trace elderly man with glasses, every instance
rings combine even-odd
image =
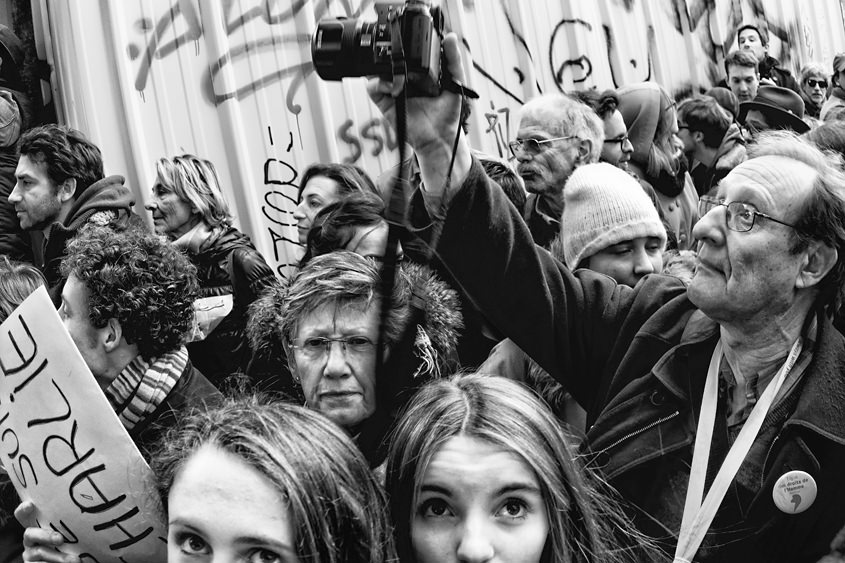
[[[465,144],[458,144],[451,170],[449,147],[457,124],[457,96],[445,93],[411,109],[407,126],[418,131],[413,141],[428,190],[425,205],[443,220],[437,255],[489,320],[557,379],[588,412],[584,455],[620,494],[636,528],[651,536],[677,562],[817,562],[845,521],[845,337],[832,326],[831,317],[839,308],[845,276],[845,178],[836,161],[789,131],[763,133],[745,160],[721,181],[714,199],[705,199],[693,235],[699,242],[698,266],[688,288],[671,276],[648,275],[631,289],[588,270],[571,271],[534,245],[521,219],[484,175]],[[389,116],[397,86],[374,78],[369,87],[373,100]],[[459,84],[464,78],[456,36],[444,39],[445,66]]]
[[[529,193],[524,212],[524,216],[536,244],[547,247],[560,231],[563,206],[563,191],[565,182],[577,166],[598,161],[602,148],[604,133],[602,121],[590,107],[563,94],[553,94],[533,98],[521,108],[519,128],[515,140],[509,143],[512,157],[517,161],[516,170],[523,179]]]

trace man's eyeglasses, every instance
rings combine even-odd
[[[621,147],[625,142],[629,141],[629,137],[627,134],[620,137],[610,139],[606,139],[602,142],[612,144],[618,143]]]
[[[792,228],[798,230],[796,226],[785,222],[758,211],[753,205],[742,202],[734,202],[726,203],[722,200],[706,196],[702,196],[699,201],[698,209],[700,217],[704,217],[707,213],[716,207],[721,206],[726,207],[726,219],[727,227],[732,230],[738,232],[746,232],[751,230],[755,223],[755,219],[759,216],[769,220]]]
[[[818,86],[823,89],[827,89],[828,85],[827,81],[824,79],[815,79],[809,78],[811,79],[807,79],[807,84],[812,88]]]
[[[339,343],[343,352],[349,354],[356,356],[363,355],[371,352],[375,346],[374,342],[365,336],[360,336],[356,335],[343,338],[311,337],[292,342],[292,347],[310,359],[318,359],[329,355],[333,343]]]
[[[543,149],[542,145],[557,141],[578,138],[574,135],[566,136],[542,140],[530,138],[524,139],[517,139],[508,143],[509,148],[513,157],[517,157],[520,151],[524,151],[530,154],[538,154]]]

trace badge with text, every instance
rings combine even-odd
[[[811,475],[803,471],[794,470],[786,473],[777,480],[773,489],[773,499],[778,509],[787,514],[796,514],[804,512],[812,505],[817,495],[817,484]]]
[[[73,343],[44,288],[39,288],[0,325],[0,457],[20,497],[35,504],[37,525],[60,533],[65,539],[60,551],[78,555],[84,563],[144,563],[166,561],[166,522],[155,490],[152,472],[123,426]]]

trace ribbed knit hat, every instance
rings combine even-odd
[[[612,245],[642,237],[657,237],[665,246],[667,235],[654,204],[636,180],[626,172],[608,163],[596,163],[579,166],[571,175],[564,187],[564,208],[562,218],[562,235],[566,265],[571,269],[576,268],[581,261]]]

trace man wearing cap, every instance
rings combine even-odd
[[[781,129],[791,130],[800,134],[809,130],[810,126],[803,120],[804,112],[804,103],[799,94],[789,89],[773,86],[760,86],[757,95],[753,100],[740,103],[739,121],[744,124],[754,137],[761,131]]]
[[[833,72],[831,80],[833,86],[830,95],[823,105],[819,117],[821,121],[840,119],[845,118],[845,53],[839,53],[834,57],[833,68]]]
[[[654,540],[678,562],[814,563],[827,553],[831,541],[845,522],[845,377],[845,337],[833,327],[831,317],[842,301],[845,276],[845,178],[838,161],[787,130],[760,135],[748,158],[723,179],[714,198],[703,198],[693,234],[699,242],[697,268],[688,288],[676,278],[650,274],[631,289],[588,270],[572,271],[535,246],[520,217],[472,159],[467,142],[461,139],[452,155],[450,149],[457,123],[458,96],[446,92],[409,108],[407,123],[426,187],[425,207],[442,225],[437,255],[487,317],[572,394],[588,410],[586,456],[620,494],[635,526]],[[370,96],[390,120],[402,85],[372,78]],[[458,38],[451,33],[443,40],[444,66],[458,84],[465,80]]]
[[[798,93],[799,87],[795,79],[787,69],[781,67],[779,61],[768,54],[768,35],[766,31],[753,24],[746,24],[739,27],[737,34],[737,40],[738,48],[752,52],[759,61],[758,67],[761,83],[788,88]]]

